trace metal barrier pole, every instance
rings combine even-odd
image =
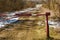
[[[50,14],[50,12],[47,12],[46,15],[46,27],[47,39],[48,40],[50,39],[49,32],[49,26],[48,21],[48,17]]]

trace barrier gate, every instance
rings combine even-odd
[[[46,35],[48,40],[49,40],[50,36],[49,35],[49,26],[48,21],[48,17],[50,14],[50,12],[46,12],[45,14],[32,14],[34,15],[30,14],[15,14],[18,16],[44,16],[42,15],[46,16]]]

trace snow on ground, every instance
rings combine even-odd
[[[4,22],[0,22],[0,28],[4,27],[4,25],[5,27]]]
[[[9,24],[14,22],[18,20],[20,18],[18,17],[14,18],[12,18],[8,20],[0,21],[0,28],[4,27],[6,24]]]

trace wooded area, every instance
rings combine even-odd
[[[26,2],[22,0],[0,0],[0,12],[13,11],[19,10],[29,7],[33,7],[34,5],[34,3],[29,1],[30,2]]]
[[[49,10],[53,10],[54,13],[56,18],[60,19],[60,0],[46,0],[45,4],[44,2],[44,7],[48,8]]]
[[[22,0],[0,0],[0,12],[6,12],[10,11],[8,12],[12,11],[16,11],[24,9],[30,7],[34,7],[36,3],[36,0],[35,2],[31,1],[24,0],[26,1]],[[60,15],[57,14],[60,14],[60,0],[44,0],[46,1],[42,0],[41,1],[40,3],[44,4],[45,7],[51,9],[49,10],[53,10],[55,13],[55,17],[56,15],[60,16]],[[37,4],[39,2],[38,0]]]

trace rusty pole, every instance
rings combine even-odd
[[[46,12],[46,27],[47,39],[49,40],[50,36],[49,35],[49,26],[48,21],[48,17],[50,14],[50,12]]]

